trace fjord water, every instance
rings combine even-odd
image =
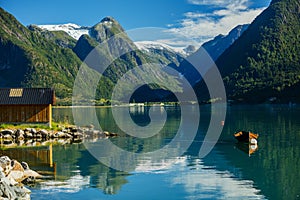
[[[217,144],[205,158],[199,158],[198,154],[205,135],[211,114],[210,106],[204,106],[200,107],[201,117],[197,135],[189,149],[181,156],[160,158],[158,159],[145,156],[136,157],[134,161],[130,158],[123,158],[121,164],[131,166],[132,170],[128,172],[117,171],[106,166],[93,157],[86,148],[85,144],[53,145],[53,160],[56,165],[56,175],[37,183],[32,186],[32,199],[300,199],[300,107],[283,105],[258,105],[254,106],[229,106],[223,131]],[[159,134],[150,138],[142,139],[126,136],[119,130],[114,121],[111,112],[111,108],[96,108],[96,110],[102,129],[120,133],[119,137],[109,139],[117,146],[128,151],[140,153],[150,152],[160,148],[169,143],[176,134],[181,120],[180,107],[157,107],[158,111],[164,108],[168,113],[166,124]],[[233,138],[233,133],[239,130],[249,130],[259,134],[258,147],[254,153],[249,156],[248,149],[244,152]],[[147,107],[129,108],[133,121],[142,126],[146,126],[150,121]],[[53,112],[55,120],[72,122],[72,110],[68,108],[55,108]],[[82,110],[83,117],[90,112],[89,108],[77,108]],[[194,109],[190,105],[191,117]],[[113,150],[108,150],[110,154],[114,155]]]

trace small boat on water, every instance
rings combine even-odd
[[[240,150],[246,153],[250,156],[255,152],[258,150],[258,146],[257,142],[256,144],[251,143],[240,142],[236,143],[236,147]]]
[[[234,137],[240,142],[247,142],[253,144],[257,144],[257,139],[259,135],[251,132],[249,131],[240,131],[236,133],[235,132]]]

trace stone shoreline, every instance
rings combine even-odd
[[[36,172],[30,169],[27,163],[25,162],[21,162],[21,163],[16,160],[11,159],[7,156],[3,156],[1,157],[0,158],[0,200],[5,199],[9,200],[12,199],[29,200],[31,191],[23,185],[25,184],[23,183],[28,183],[33,181],[37,178],[41,178],[42,176]]]
[[[0,138],[1,144],[23,143],[27,141],[33,140],[38,141],[45,141],[59,139],[64,139],[68,140],[72,142],[80,142],[85,139],[94,138],[103,138],[114,137],[118,134],[105,131],[94,130],[93,126],[85,127],[84,128],[78,127],[73,127],[69,126],[71,127],[62,128],[62,129],[63,130],[59,131],[40,129],[31,128],[19,129],[6,129],[0,130]]]
[[[81,142],[86,139],[88,140],[98,138],[96,139],[114,137],[118,134],[105,131],[94,130],[94,126],[82,127],[73,127],[62,127],[60,131],[30,128],[20,129],[6,129],[0,130],[0,146],[10,146],[17,145],[22,146],[24,145],[29,146],[41,144],[41,145],[46,144],[49,142],[59,141],[63,141],[62,144],[71,143],[76,142],[77,143]],[[7,199],[7,200],[14,199],[29,200],[31,191],[24,186],[24,184],[33,182],[37,178],[42,178],[42,176],[36,172],[30,169],[27,163],[23,162],[18,162],[17,160],[11,159],[7,156],[0,156],[0,200]]]

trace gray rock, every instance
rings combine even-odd
[[[39,130],[37,134],[40,134],[42,138],[48,138],[49,136],[49,135],[48,131],[47,131],[43,129],[42,129],[40,130]]]
[[[18,140],[24,140],[25,137],[24,132],[23,130],[19,129],[15,131],[15,136],[17,139]]]
[[[41,139],[42,139],[42,134],[40,132],[36,132],[38,133],[34,134],[34,138]]]
[[[5,140],[12,140],[13,139],[12,135],[8,134],[6,134],[1,137]]]
[[[67,129],[63,129],[62,132],[67,133],[70,131]]]
[[[21,164],[24,170],[24,181],[22,182],[32,182],[38,178],[42,178],[42,176],[38,173],[35,171],[30,169],[28,164],[25,162],[21,162]]]
[[[7,156],[4,156],[0,157],[0,166],[2,170],[1,170],[4,174],[5,175],[9,174],[9,172],[10,172],[12,168],[11,163],[11,159]]]
[[[77,138],[75,139],[79,138],[83,138],[83,134],[78,132],[73,132],[75,133],[72,133],[73,138]]]
[[[14,179],[20,177],[20,174],[14,172],[24,172],[24,170],[22,166],[19,162],[15,160],[11,160],[10,158],[6,156],[2,156],[1,158],[0,156],[0,199],[12,199],[29,200],[31,191],[20,184]]]
[[[13,199],[28,200],[30,199],[30,195],[31,191],[23,186],[21,185],[16,184],[13,181],[6,177],[5,176],[3,172],[0,172],[0,189],[1,199]]]
[[[11,170],[7,176],[7,177],[12,179],[16,181],[17,182],[22,182],[24,179],[24,170],[21,164],[16,160],[11,160],[11,165],[12,169]]]
[[[69,127],[70,132],[74,133],[78,132],[78,129],[75,127]]]
[[[66,137],[66,133],[62,132],[57,132],[56,134],[55,132],[55,137],[58,138],[65,138]]]
[[[37,133],[36,129],[32,128],[26,128],[24,131],[25,133],[28,132],[34,135]]]
[[[9,129],[5,129],[7,130],[2,130],[0,133],[2,135],[13,135],[14,133],[14,131]]]
[[[25,138],[33,138],[33,134],[31,132],[27,131],[26,130],[24,134]]]

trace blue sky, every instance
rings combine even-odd
[[[177,35],[181,35],[195,40],[200,43],[209,39],[219,34],[226,34],[234,27],[239,24],[249,23],[270,4],[270,0],[87,0],[83,1],[71,0],[53,0],[49,1],[43,0],[0,0],[0,6],[15,16],[23,25],[36,24],[51,24],[74,23],[84,26],[93,26],[106,16],[111,16],[118,20],[125,30],[129,30],[146,27],[156,27],[166,29],[171,33]]]

